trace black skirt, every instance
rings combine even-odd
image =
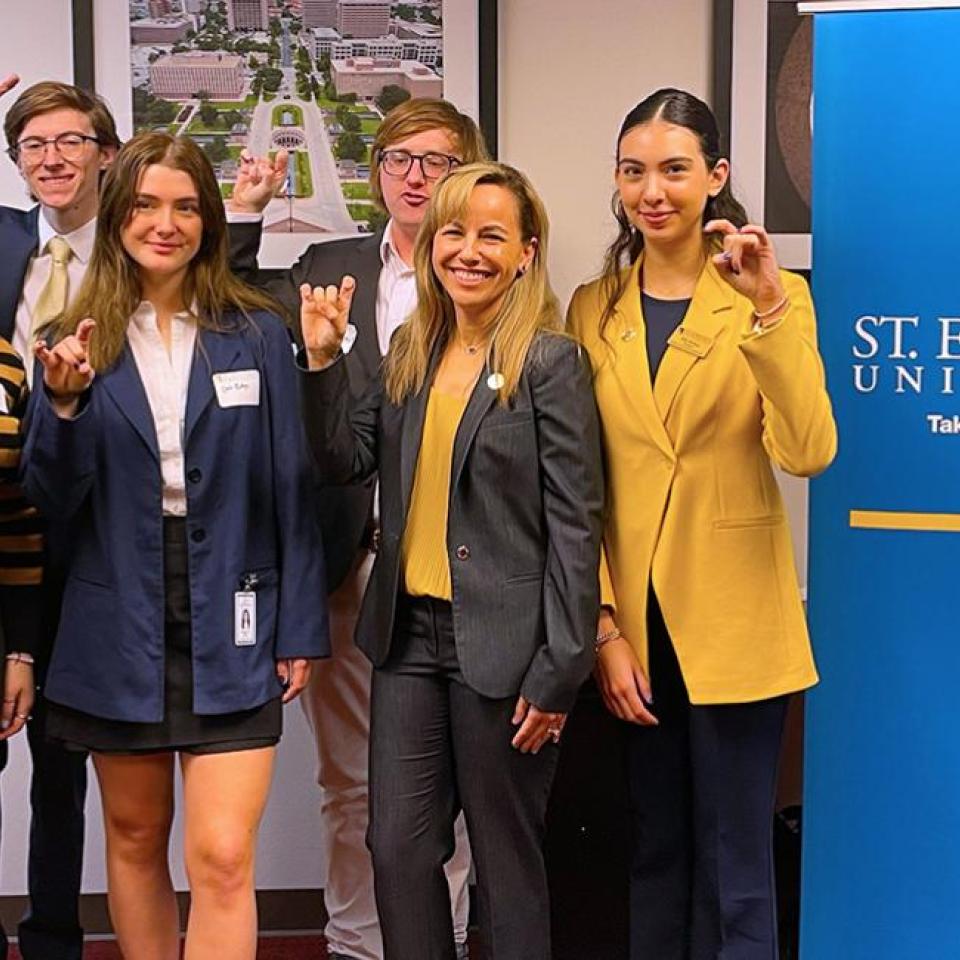
[[[174,751],[196,754],[221,753],[272,746],[278,742],[282,729],[282,704],[279,696],[253,709],[217,715],[198,715],[193,712],[193,681],[186,525],[184,518],[164,517],[165,653],[164,718],[156,724],[110,720],[48,701],[47,736],[64,742],[68,748],[115,754],[133,754]]]

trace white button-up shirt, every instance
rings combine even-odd
[[[382,356],[386,355],[393,334],[408,318],[417,305],[415,272],[413,267],[406,264],[398,254],[392,238],[393,224],[391,220],[385,229],[380,248],[380,254],[383,265],[378,282],[376,306],[376,322],[379,347]]]
[[[26,271],[16,315],[13,336],[13,346],[25,362],[28,384],[32,386],[34,366],[32,347],[33,310],[49,277],[52,266],[52,257],[47,248],[49,242],[57,233],[45,218],[41,209],[38,221],[38,251],[31,260]],[[70,246],[73,255],[67,265],[68,279],[68,300],[72,301],[80,287],[93,249],[96,227],[96,217],[72,232],[60,235]]]
[[[183,438],[188,386],[197,334],[196,321],[187,313],[175,314],[172,319],[171,346],[168,353],[158,327],[156,311],[151,303],[143,301],[131,317],[127,329],[127,339],[142,381],[155,425],[161,464],[163,515],[185,516],[187,511],[185,487]]]

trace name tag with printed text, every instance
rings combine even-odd
[[[213,382],[216,393],[218,405],[222,408],[241,406],[260,406],[260,372],[256,370],[243,370],[213,374]]]

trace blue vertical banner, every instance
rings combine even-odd
[[[814,52],[813,276],[821,343],[840,433],[838,460],[811,488],[810,619],[822,682],[809,696],[807,718],[801,942],[802,960],[943,960],[960,957],[960,67],[960,8],[817,13]]]

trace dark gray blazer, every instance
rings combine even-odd
[[[229,225],[231,269],[244,279],[274,296],[284,308],[293,334],[298,343],[301,339],[299,319],[300,299],[299,287],[304,282],[313,286],[337,284],[347,272],[358,281],[351,311],[351,321],[357,329],[357,339],[345,362],[350,390],[356,400],[361,398],[378,375],[381,361],[376,324],[376,296],[381,267],[380,248],[382,233],[312,244],[289,270],[261,271],[257,265],[262,229],[261,223],[233,223]],[[352,567],[370,521],[375,478],[370,476],[364,482],[326,486],[319,491],[317,499],[327,567],[328,588],[333,591],[341,584]]]
[[[461,671],[468,685],[486,697],[503,698],[520,694],[545,711],[568,711],[591,668],[599,600],[598,575],[603,490],[599,429],[588,356],[571,338],[544,332],[533,342],[516,395],[507,408],[501,407],[483,372],[468,402],[455,439],[449,501],[447,544],[452,586],[454,632]],[[352,403],[342,360],[319,372],[301,371],[304,418],[310,443],[324,482],[343,482],[379,472],[382,539],[356,629],[356,642],[377,667],[384,664],[390,653],[401,580],[401,547],[423,428],[429,390],[439,353],[435,354],[424,388],[398,406],[387,400],[379,377],[359,403]]]

